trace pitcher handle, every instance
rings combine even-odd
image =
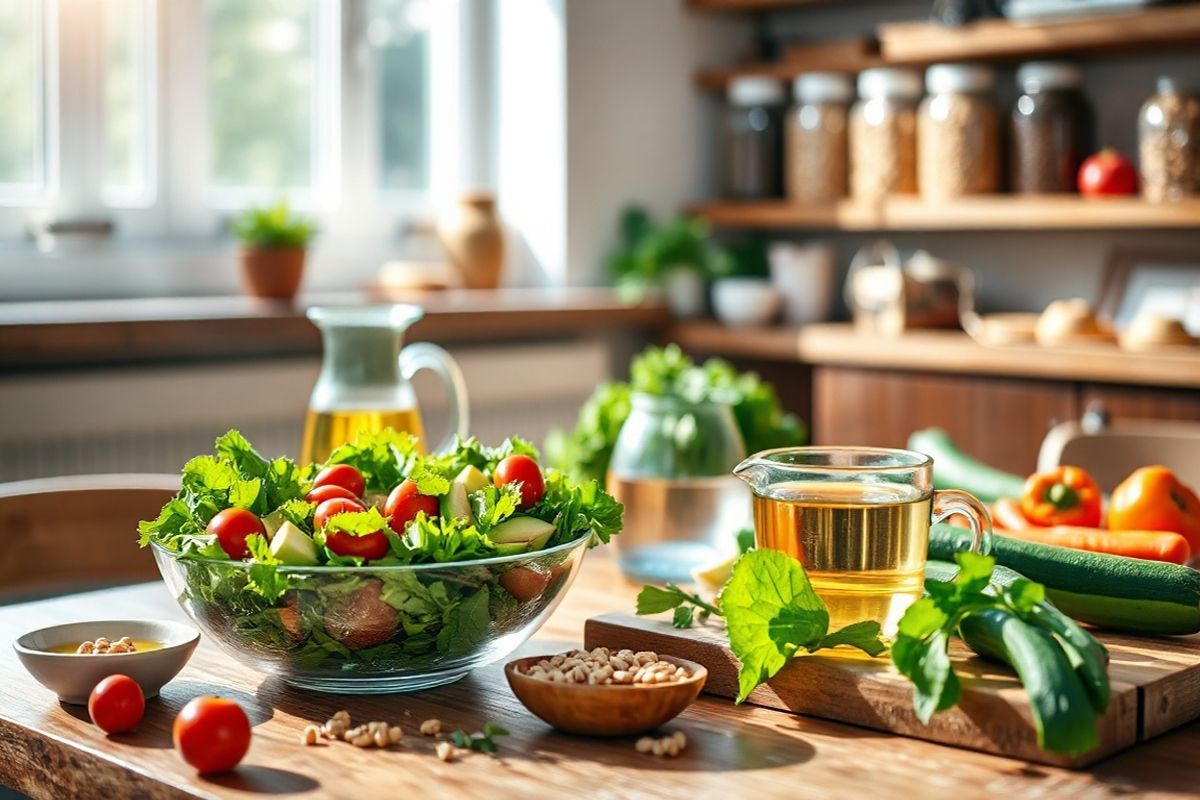
[[[952,489],[948,490],[938,490],[933,493],[932,512],[932,522],[938,523],[955,514],[961,514],[967,517],[973,536],[971,551],[983,555],[989,555],[991,548],[992,524],[989,512],[985,505],[968,492]]]
[[[420,369],[428,369],[438,375],[445,384],[449,396],[450,416],[447,434],[436,448],[431,448],[428,452],[437,453],[447,452],[454,444],[456,435],[466,439],[469,429],[469,411],[466,385],[461,368],[448,352],[440,346],[424,342],[406,345],[399,354],[399,364],[403,377],[409,382]]]

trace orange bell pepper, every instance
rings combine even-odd
[[[1026,482],[1020,508],[1030,523],[1039,526],[1051,526],[1062,525],[1088,527],[1098,527],[1102,519],[1101,493],[1096,483],[1087,472],[1077,467],[1061,466],[1053,471],[1031,475]]]
[[[1112,493],[1108,517],[1110,530],[1147,530],[1172,531],[1181,534],[1188,542],[1194,554],[1200,552],[1200,500],[1194,491],[1182,483],[1172,471],[1161,465],[1140,468],[1127,477]]]

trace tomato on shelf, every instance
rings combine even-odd
[[[206,534],[215,535],[221,547],[231,559],[243,559],[249,555],[249,550],[246,544],[247,537],[251,535],[265,535],[265,527],[261,520],[250,511],[240,508],[230,508],[219,512],[213,516],[206,527]]]
[[[139,685],[133,678],[122,674],[114,674],[103,679],[93,688],[88,701],[88,711],[93,723],[109,734],[125,732],[133,729],[143,718],[145,706],[144,695]]]
[[[335,497],[319,504],[314,513],[314,528],[319,531],[325,527],[330,517],[338,514],[352,512],[362,512],[366,510],[363,504],[354,499]]]
[[[520,509],[525,510],[534,507],[545,496],[545,482],[537,462],[528,455],[516,454],[507,457],[498,463],[494,472],[494,481],[496,486],[504,486],[510,483],[519,482],[521,486],[521,498]]]
[[[1138,188],[1138,175],[1131,162],[1115,150],[1106,148],[1087,158],[1083,163],[1078,174],[1078,188],[1081,194],[1088,196],[1116,196],[1137,194]]]
[[[335,464],[324,468],[317,475],[314,481],[314,486],[319,487],[332,485],[341,487],[352,493],[354,497],[361,497],[365,489],[365,481],[360,471],[349,464]]]
[[[358,501],[358,496],[354,495],[351,491],[341,486],[332,484],[317,486],[306,494],[305,499],[308,502],[318,504],[330,499],[341,498]]]
[[[196,697],[186,704],[174,721],[173,736],[175,747],[186,762],[204,774],[225,772],[237,767],[249,748],[251,733],[249,720],[242,708],[234,700],[209,696]]]
[[[432,518],[439,515],[439,502],[437,496],[420,494],[416,483],[406,478],[388,496],[384,505],[384,513],[389,519],[389,523],[393,530],[399,533],[403,533],[405,526],[421,512]]]

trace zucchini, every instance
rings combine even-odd
[[[1078,678],[1066,651],[1051,633],[1005,610],[990,609],[966,615],[960,623],[960,633],[976,652],[995,656],[1009,664],[1017,673],[1030,699],[1039,747],[1057,753],[1076,755],[1092,749],[1099,743],[1095,720],[1097,712],[1084,685]]]
[[[1045,601],[1032,608],[1029,621],[1055,635],[1061,643],[1068,659],[1090,697],[1095,710],[1100,714],[1107,708],[1110,692],[1107,668],[1109,657],[1107,649],[1096,639],[1050,602]],[[994,639],[986,637],[970,637],[960,631],[968,645],[979,655],[1008,663],[1007,652],[994,647]],[[959,568],[955,563],[932,560],[926,566],[926,582],[951,583],[957,575]],[[994,569],[991,582],[994,587],[1007,588],[1024,576],[998,564]]]
[[[958,488],[969,492],[984,502],[992,502],[1004,497],[1019,497],[1023,494],[1025,478],[999,470],[977,461],[964,454],[953,442],[945,431],[936,428],[913,431],[907,442],[908,449],[924,453],[934,460],[933,479],[934,487],[940,489]]]
[[[1200,632],[1200,572],[1180,565],[1077,550],[1023,541],[993,533],[991,553],[999,564],[1045,586],[1047,596],[1057,608],[1074,619],[1097,626],[1134,633],[1179,635]],[[934,525],[930,530],[929,558],[950,562],[955,552],[969,549],[971,532],[948,525]]]

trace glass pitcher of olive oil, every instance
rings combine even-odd
[[[323,364],[309,401],[301,454],[302,463],[324,461],[337,446],[354,440],[361,432],[375,432],[388,427],[415,435],[429,451],[411,379],[419,369],[430,369],[445,381],[450,405],[449,433],[432,451],[446,449],[457,435],[466,436],[469,424],[466,387],[460,368],[446,350],[429,343],[402,344],[406,330],[423,316],[423,309],[412,304],[362,307],[309,307],[307,317],[321,330],[324,346]]]

